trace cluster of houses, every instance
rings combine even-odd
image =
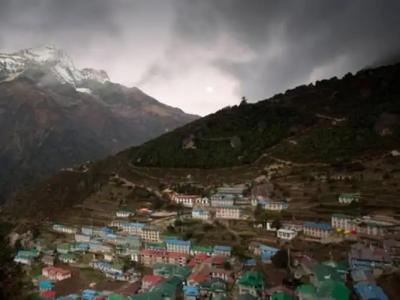
[[[400,262],[400,242],[387,238],[393,228],[400,225],[393,220],[377,216],[356,217],[343,214],[332,214],[330,223],[291,220],[267,221],[266,230],[276,232],[277,239],[288,242],[299,237],[308,241],[329,242],[333,236],[358,242],[351,245],[347,260],[319,262],[304,253],[286,251],[288,259],[288,271],[301,283],[294,286],[271,286],[256,266],[270,263],[281,248],[253,241],[247,247],[252,258],[242,261],[233,255],[233,249],[226,245],[199,245],[189,240],[183,240],[176,236],[164,235],[162,228],[131,220],[134,214],[127,210],[117,210],[114,220],[106,226],[85,226],[77,227],[54,223],[52,230],[67,236],[51,247],[37,240],[32,248],[18,251],[14,259],[18,263],[30,266],[40,261],[43,266],[38,286],[41,298],[48,299],[118,300],[122,299],[137,300],[153,299],[158,300],[246,299],[301,300],[328,299],[333,300],[350,300],[353,293],[361,300],[389,300],[374,279]],[[289,201],[245,196],[245,186],[221,187],[209,197],[171,193],[170,200],[190,209],[192,218],[204,221],[247,219],[247,210],[259,208],[278,213],[289,208]],[[132,287],[129,292],[119,294],[94,288],[86,289],[77,294],[57,298],[54,288],[58,283],[78,275],[69,266],[91,268],[103,273],[106,278],[115,281],[124,281]],[[360,193],[338,195],[338,203],[346,205],[360,201]],[[138,264],[145,268],[139,271]],[[135,263],[127,265],[127,260]]]
[[[188,195],[176,193],[171,193],[170,198],[172,202],[183,205],[185,207],[192,209],[192,218],[205,221],[214,219],[219,220],[233,220],[246,219],[245,209],[258,206],[268,211],[280,211],[288,209],[288,200],[280,200],[266,199],[262,197],[247,197],[243,195],[247,187],[241,185],[234,187],[219,187],[216,192],[209,197],[203,197],[200,195]]]

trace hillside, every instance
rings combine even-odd
[[[133,145],[137,145],[195,119],[196,116],[186,114],[179,109],[164,105],[136,88],[130,88],[110,82],[107,74],[103,71],[88,69],[79,70],[74,65],[71,59],[62,51],[52,47],[28,49],[11,54],[0,54],[0,125],[2,129],[0,135],[0,204],[4,201],[10,193],[52,174],[63,168],[73,167],[87,161],[101,159]]]
[[[101,161],[63,172],[17,195],[4,209],[4,215],[10,217],[17,215],[26,220],[47,218],[83,220],[89,215],[94,219],[111,218],[113,211],[122,205],[127,205],[133,208],[139,205],[153,206],[163,188],[180,184],[195,184],[207,190],[221,184],[243,183],[256,184],[255,179],[264,174],[291,202],[288,216],[296,211],[296,216],[327,218],[331,213],[341,211],[334,205],[339,192],[361,191],[364,196],[362,205],[351,213],[382,213],[400,217],[399,189],[400,151],[400,64],[361,71],[354,75],[349,74],[341,79],[333,78],[305,86],[301,86],[255,104],[243,103],[239,106],[227,108],[167,133],[140,146],[134,147]],[[346,175],[350,180],[335,180]]]

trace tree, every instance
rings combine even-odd
[[[240,106],[246,105],[247,104],[247,100],[245,96],[244,95],[241,99]]]
[[[283,249],[280,249],[271,259],[271,260],[274,266],[278,268],[287,268],[288,266],[288,255],[287,250]]]

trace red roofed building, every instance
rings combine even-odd
[[[61,281],[66,279],[71,278],[71,271],[64,269],[56,267],[46,267],[42,269],[42,275],[45,277],[55,281]]]
[[[143,249],[140,253],[140,258],[142,263],[146,266],[151,266],[155,264],[156,263],[166,263],[175,264],[179,265],[184,266],[188,263],[189,255],[181,253],[171,252],[167,252],[166,250],[154,249]]]
[[[56,295],[55,291],[51,290],[45,290],[41,292],[40,291],[40,295],[42,298],[49,299],[55,299]]]
[[[163,280],[163,277],[156,275],[144,275],[142,279],[142,292],[144,292],[148,290],[152,287],[157,284]]]
[[[199,285],[203,282],[204,282],[210,278],[210,274],[211,272],[209,268],[207,267],[203,267],[203,268],[190,274],[190,275],[187,279],[188,286],[189,285],[194,286]]]
[[[200,265],[208,259],[210,257],[205,253],[198,253],[192,258],[188,264],[188,267],[193,268]]]

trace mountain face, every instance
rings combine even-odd
[[[40,48],[23,50],[12,54],[0,54],[0,150],[0,204],[7,195],[21,187],[45,176],[50,175],[62,168],[71,167],[89,160],[99,159],[133,145],[137,145],[195,119],[195,116],[186,114],[181,110],[164,105],[136,88],[130,88],[110,82],[107,73],[101,70],[85,69],[80,70],[75,67],[71,59],[62,51],[53,47],[48,46]]]
[[[297,216],[314,217],[329,219],[339,192],[349,191],[361,192],[364,196],[359,211],[366,214],[383,211],[387,215],[396,214],[400,217],[400,209],[398,184],[400,177],[400,64],[361,71],[354,75],[349,74],[340,79],[334,78],[299,87],[254,104],[243,103],[197,120],[138,146],[130,148],[111,157],[70,170],[66,170],[16,195],[4,208],[5,215],[14,218],[17,214],[39,219],[51,217],[70,219],[83,223],[88,213],[94,218],[98,214],[101,221],[107,213],[112,218],[112,206],[115,211],[122,202],[129,206],[141,201],[156,201],[140,189],[146,188],[158,196],[163,188],[192,183],[209,189],[222,184],[255,183],[261,177],[270,179],[291,201],[289,214],[292,208]],[[359,178],[354,181],[336,181],[343,175],[350,178]],[[132,196],[137,188],[141,197]],[[103,203],[106,210],[96,203]],[[323,181],[318,178],[334,178]],[[110,199],[110,190],[115,197]]]

